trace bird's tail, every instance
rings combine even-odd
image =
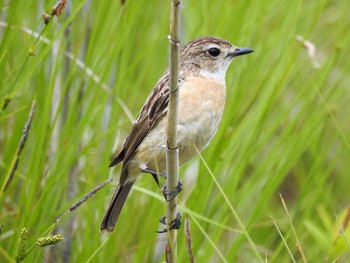
[[[118,219],[125,202],[130,191],[133,185],[134,181],[131,181],[124,185],[119,184],[117,189],[113,196],[102,222],[100,228],[101,231],[104,230],[111,232],[113,231]]]

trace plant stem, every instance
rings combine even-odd
[[[179,65],[180,42],[179,38],[180,28],[180,0],[172,0],[170,20],[170,34],[169,38],[170,46],[169,78],[170,92],[167,129],[167,153],[166,157],[167,161],[166,163],[167,167],[167,191],[171,192],[175,191],[178,183],[179,161],[177,139],[178,106],[178,87]],[[172,263],[176,262],[177,254],[177,234],[176,230],[170,230],[170,225],[173,220],[175,220],[177,213],[177,197],[168,202],[167,213],[167,225],[168,233],[166,253],[166,258],[168,263]]]

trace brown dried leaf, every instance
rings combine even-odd
[[[56,4],[52,9],[51,12],[51,16],[55,16],[59,17],[62,13],[63,9],[64,9],[66,4],[66,0],[59,0]]]

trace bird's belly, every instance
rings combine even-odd
[[[214,121],[202,115],[200,118],[193,122],[189,123],[179,123],[177,127],[177,139],[179,151],[179,159],[180,165],[188,161],[196,155],[198,151],[202,151],[207,146],[217,130],[218,121]],[[162,121],[158,127],[151,132],[149,134],[140,145],[132,161],[137,161],[141,169],[147,168],[152,170],[165,171],[166,167],[166,137],[165,126],[166,122]]]
[[[195,92],[191,86],[181,87],[180,92],[177,132],[177,139],[179,150],[179,157],[180,165],[188,161],[197,154],[197,150],[200,152],[207,146],[214,135],[220,123],[224,107],[225,99],[225,87],[216,83],[197,83],[202,80],[197,80]],[[161,171],[166,171],[166,127],[167,119],[165,116],[149,133],[139,146],[133,160],[136,161],[141,169],[146,168]]]
[[[178,127],[178,138],[179,152],[180,164],[186,162],[198,153],[196,151],[200,152],[208,145],[215,133],[218,127],[221,117],[217,114],[213,114],[213,112],[204,112],[202,111],[200,115],[196,117],[192,118],[188,121],[184,122],[179,122]]]

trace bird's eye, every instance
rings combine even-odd
[[[208,51],[209,55],[213,57],[215,57],[219,56],[221,52],[220,51],[218,48],[210,48]]]

